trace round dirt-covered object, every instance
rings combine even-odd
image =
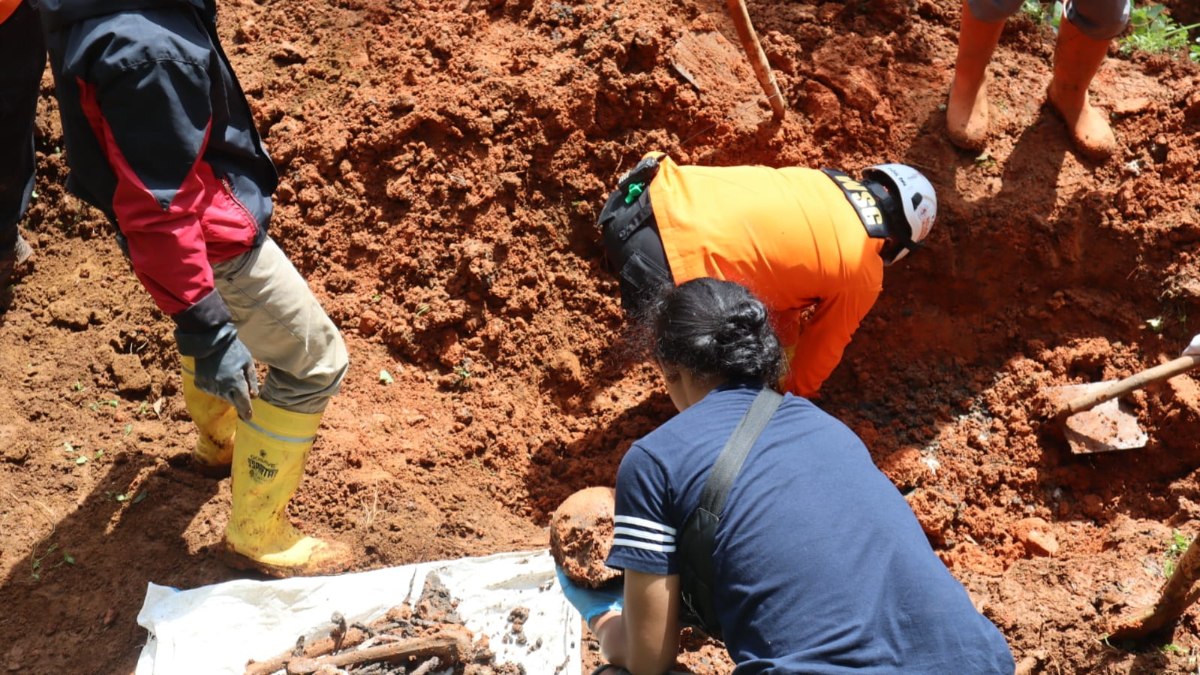
[[[571,581],[589,588],[596,588],[620,576],[620,572],[604,566],[612,544],[614,521],[615,490],[607,487],[593,487],[581,490],[568,497],[552,515],[550,525],[550,551],[556,562]]]

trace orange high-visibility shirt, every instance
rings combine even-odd
[[[4,23],[15,10],[22,0],[0,0],[0,24]]]
[[[755,166],[718,167],[680,166],[661,156],[659,171],[649,186],[650,199],[674,282],[680,284],[696,278],[711,277],[743,284],[770,308],[780,340],[789,357],[789,371],[784,383],[792,393],[810,398],[835,368],[853,334],[882,291],[883,263],[879,252],[885,240],[871,238],[845,195],[828,176],[814,169]],[[803,311],[815,305],[813,315],[801,325]]]

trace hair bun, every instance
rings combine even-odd
[[[729,323],[740,328],[756,332],[761,329],[767,320],[767,310],[758,299],[750,298],[739,303],[731,309],[728,319]]]
[[[782,354],[765,306],[744,287],[735,283],[708,278],[701,278],[689,281],[666,293],[655,309],[656,355],[661,362],[679,365],[700,374],[718,375],[727,380],[758,380],[768,384],[777,379],[782,367]]]

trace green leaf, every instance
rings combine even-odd
[[[393,377],[387,370],[383,369],[379,373],[379,381],[385,384],[391,384],[395,381]]]
[[[128,499],[128,495],[121,493],[123,494],[117,494],[114,499],[118,502],[123,502],[127,500]]]
[[[88,463],[88,458],[85,456],[80,456],[75,459],[75,465],[82,465]]]
[[[1155,333],[1160,333],[1164,328],[1165,323],[1162,317],[1156,317],[1145,320],[1145,323],[1150,330]]]
[[[142,491],[137,494],[132,501],[132,504],[136,504],[141,502],[147,497],[148,493],[147,491]]]
[[[63,556],[63,560],[68,564],[73,565],[77,562],[74,556],[68,553],[64,552]]]
[[[94,454],[93,460],[94,459],[98,459],[102,456],[104,455],[104,450],[100,449],[102,450],[97,450]]]
[[[124,427],[124,435],[127,436],[131,434],[133,427],[131,423],[127,423]]]
[[[64,451],[67,453],[74,453],[76,450],[74,446],[69,442],[64,442],[63,445]]]

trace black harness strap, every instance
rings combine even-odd
[[[700,628],[713,637],[721,637],[721,628],[717,620],[713,595],[714,574],[713,553],[716,532],[728,494],[755,442],[783,400],[782,395],[764,386],[731,435],[718,457],[701,493],[700,504],[690,516],[677,541],[681,557],[681,572],[682,620],[686,623]]]

